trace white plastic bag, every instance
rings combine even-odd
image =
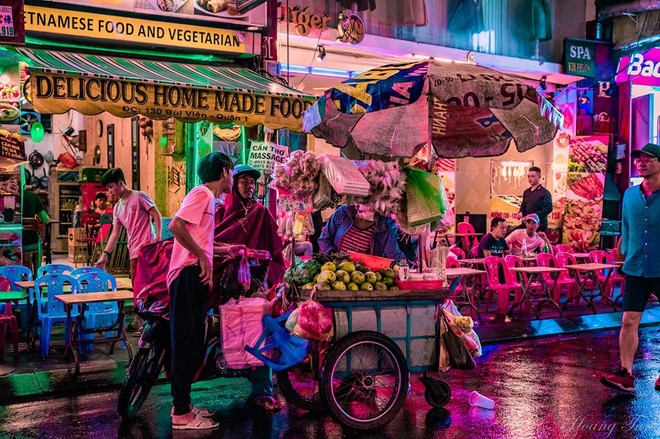
[[[369,183],[352,161],[342,157],[324,154],[318,157],[323,175],[327,178],[333,188],[338,194],[365,197],[370,194],[370,187]]]

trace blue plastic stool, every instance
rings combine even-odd
[[[257,341],[253,347],[245,345],[244,349],[268,366],[277,372],[287,369],[296,365],[303,361],[308,352],[310,345],[309,341],[290,334],[288,330],[283,326],[291,312],[289,312],[277,318],[267,315],[263,317],[263,321],[265,328]],[[278,350],[281,354],[276,360],[266,357],[265,352],[273,349]],[[269,337],[269,342],[264,344]],[[259,348],[263,343],[263,347]]]

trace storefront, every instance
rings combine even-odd
[[[660,48],[655,47],[642,52],[635,52],[621,57],[618,64],[616,79],[619,89],[619,104],[620,114],[619,141],[628,147],[622,146],[622,151],[620,165],[622,178],[619,183],[623,190],[630,184],[639,184],[640,178],[630,159],[630,153],[640,149],[647,143],[660,143]]]
[[[73,220],[73,209],[88,209],[89,199],[79,190],[66,187],[90,174],[98,176],[101,172],[82,172],[83,168],[105,169],[115,167],[123,168],[129,187],[148,192],[166,218],[174,213],[190,187],[196,183],[195,169],[198,158],[213,150],[227,152],[238,161],[246,160],[250,140],[245,127],[260,125],[273,129],[300,130],[303,110],[314,100],[309,96],[263,77],[248,68],[261,49],[260,31],[266,27],[265,2],[251,2],[253,9],[245,11],[204,9],[198,2],[176,2],[168,9],[166,3],[142,0],[104,2],[92,0],[65,0],[51,3],[45,8],[41,2],[25,2],[25,46],[3,48],[2,61],[20,73],[14,85],[21,90],[20,117],[2,121],[24,132],[27,152],[34,150],[48,158],[42,169],[28,169],[50,176],[50,188],[37,190],[48,199],[51,215],[61,223],[55,234],[54,249],[64,251],[62,242]],[[31,138],[33,122],[39,122],[44,129],[43,139]],[[66,157],[73,160],[66,168]]]

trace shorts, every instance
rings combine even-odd
[[[660,294],[660,278],[654,277],[642,277],[626,275],[625,278],[625,285],[623,301],[623,311],[643,312],[652,293]]]

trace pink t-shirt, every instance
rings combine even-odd
[[[527,249],[529,253],[534,252],[539,252],[541,249],[544,243],[543,239],[538,236],[538,234],[531,238],[527,234],[525,229],[517,229],[505,238],[512,254],[518,256],[522,256],[522,248],[523,240],[527,239]]]
[[[126,229],[128,240],[129,259],[136,259],[140,250],[144,245],[154,242],[156,238],[151,226],[151,218],[149,212],[155,205],[151,198],[144,192],[133,190],[127,199],[121,198],[113,208],[113,228],[120,224]]]
[[[186,228],[195,242],[203,249],[211,268],[213,264],[214,211],[215,198],[210,189],[203,185],[194,188],[186,195],[181,206],[173,218],[180,218],[186,222]],[[186,249],[175,239],[167,277],[167,284],[169,288],[171,283],[178,275],[183,268],[196,264],[198,262],[197,257]]]

